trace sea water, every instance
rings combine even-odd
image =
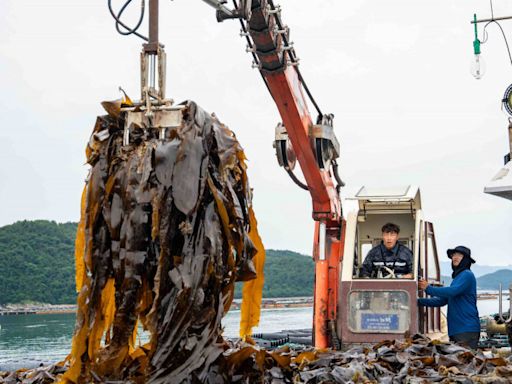
[[[0,370],[13,370],[21,368],[32,368],[44,363],[44,365],[61,361],[70,353],[71,341],[75,323],[75,314],[38,314],[36,315],[0,316]],[[298,308],[262,309],[259,327],[254,329],[253,333],[266,332],[277,332],[282,330],[312,328],[313,311],[311,307]],[[228,313],[223,320],[224,336],[233,338],[238,336],[240,311],[236,310]],[[498,303],[496,299],[478,301],[478,305],[480,316],[496,313],[498,309]],[[148,335],[140,330],[140,342],[144,343],[148,339]],[[508,300],[504,306],[508,310]]]

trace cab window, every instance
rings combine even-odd
[[[389,222],[397,224],[400,228],[400,236],[397,242],[410,249],[413,254],[414,246],[415,220],[412,214],[403,213],[395,214],[386,213],[380,214],[367,214],[363,217],[360,217],[357,224],[355,244],[353,278],[361,278],[361,272],[363,264],[370,250],[380,244],[382,240],[382,233],[381,229],[384,224]]]

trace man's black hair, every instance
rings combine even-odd
[[[388,233],[393,232],[399,234],[400,232],[400,227],[397,225],[393,223],[386,223],[382,228],[382,233]]]

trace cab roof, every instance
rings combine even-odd
[[[360,210],[400,210],[404,209],[413,210],[421,210],[421,196],[419,187],[409,185],[409,186],[377,188],[365,186],[361,187],[352,199],[358,201]]]

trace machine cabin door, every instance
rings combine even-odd
[[[424,237],[423,235],[424,244],[422,244],[420,256],[423,259],[421,264],[424,266],[420,271],[420,276],[426,280],[432,285],[438,286],[442,286],[441,279],[440,268],[438,255],[433,224],[429,222],[424,222],[423,225]],[[420,328],[424,334],[428,334],[441,332],[441,312],[440,308],[433,308],[419,307],[420,312],[419,314]],[[426,293],[420,293],[420,297],[426,297]]]

